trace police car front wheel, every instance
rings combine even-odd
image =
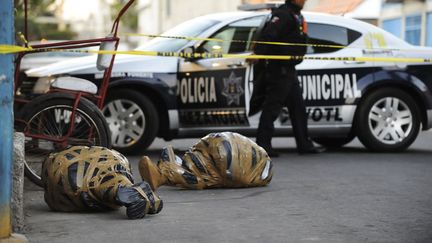
[[[117,91],[113,91],[109,93],[107,99],[103,112],[111,131],[112,142],[113,148],[122,153],[132,153],[146,149],[153,141],[156,137],[159,126],[159,120],[157,110],[151,101],[143,94],[134,90],[126,89],[122,89]]]
[[[403,150],[409,147],[414,141],[419,133],[420,125],[420,113],[417,105],[415,101],[408,93],[396,88],[384,88],[376,91],[367,96],[360,105],[358,109],[358,116],[356,120],[356,130],[359,139],[368,149],[379,152],[395,152]]]

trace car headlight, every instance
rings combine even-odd
[[[48,92],[50,88],[51,84],[55,79],[55,77],[49,76],[47,77],[42,77],[38,79],[34,87],[33,88],[33,93],[36,94],[43,94]]]

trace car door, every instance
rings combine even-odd
[[[179,64],[177,102],[179,111],[179,121],[181,127],[195,127],[206,128],[215,127],[236,128],[249,126],[246,108],[249,102],[250,91],[246,84],[246,80],[249,80],[251,71],[244,58],[207,58],[203,59],[182,59]],[[200,42],[195,51],[201,53],[224,54],[250,54],[252,42],[255,33],[265,16],[259,16],[244,19],[233,22],[225,26],[214,33],[205,41]]]
[[[308,52],[306,57],[311,59],[304,60],[301,64],[297,66],[299,80],[303,90],[303,96],[306,102],[308,117],[308,125],[311,135],[315,136],[325,134],[336,135],[339,133],[343,134],[349,132],[353,121],[356,107],[355,103],[361,96],[361,92],[357,86],[357,82],[362,79],[373,79],[374,68],[374,63],[355,60],[339,60],[340,57],[364,57],[363,49],[358,47],[365,46],[362,42],[362,33],[349,28],[332,24],[316,22],[309,22],[308,27],[309,43]],[[279,121],[281,127],[290,126],[290,120],[286,109],[281,115]],[[319,60],[311,60],[313,58]],[[338,46],[341,48],[334,48]]]

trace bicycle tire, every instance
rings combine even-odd
[[[28,134],[37,135],[47,135],[51,138],[62,138],[67,132],[70,126],[70,119],[75,99],[69,96],[63,96],[56,94],[52,98],[43,100],[43,102],[34,101],[22,109],[21,117],[26,123],[25,132],[26,136],[25,143],[25,152],[26,156],[25,165],[25,176],[31,181],[37,185],[43,187],[43,183],[41,178],[42,164],[46,157],[51,153],[60,151],[70,146],[77,145],[111,147],[111,140],[108,126],[103,115],[96,105],[85,98],[81,98],[76,111],[75,118],[75,125],[71,135],[68,140],[62,143],[53,141],[48,139],[34,139]],[[94,135],[90,137],[86,136],[93,130],[90,129],[94,129]]]

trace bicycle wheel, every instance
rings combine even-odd
[[[74,126],[69,136],[68,135],[71,125],[71,117],[74,103],[74,99],[70,98],[65,98],[55,97],[51,99],[47,99],[42,102],[34,102],[23,109],[21,118],[26,121],[26,126],[24,132],[26,136],[25,141],[25,174],[31,181],[40,186],[43,186],[41,178],[42,164],[45,159],[50,153],[61,151],[70,146],[74,145],[111,147],[111,141],[108,126],[101,112],[97,106],[84,98],[82,97],[75,113]]]

